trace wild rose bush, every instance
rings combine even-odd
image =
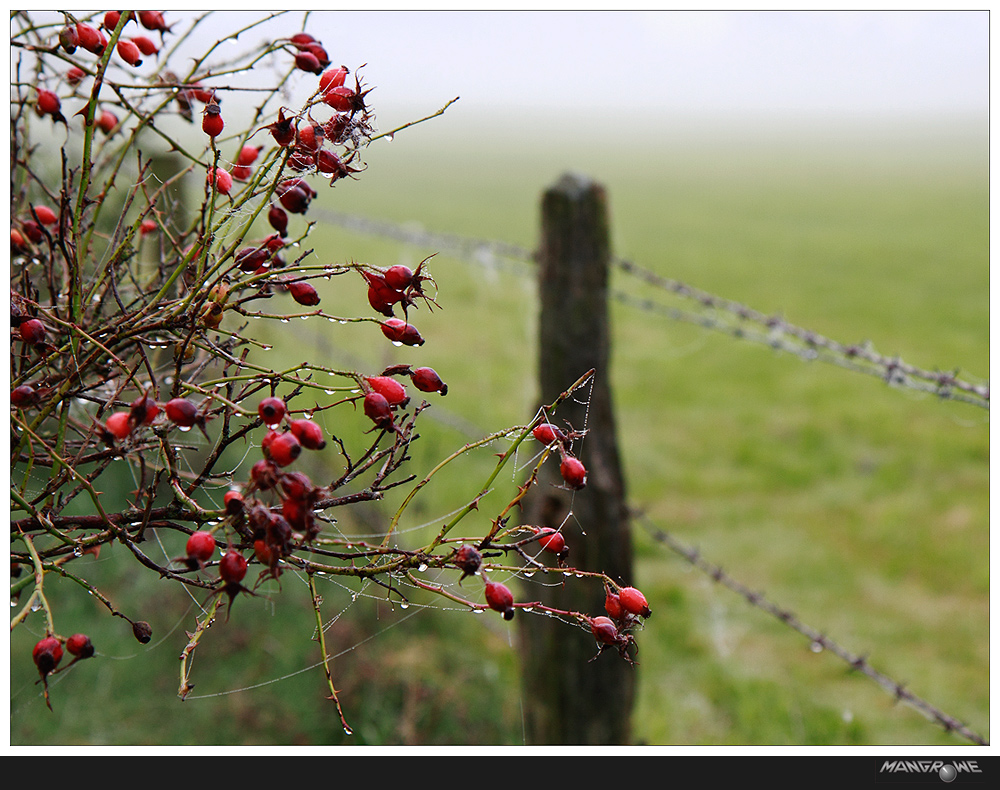
[[[608,648],[633,661],[635,628],[651,613],[642,594],[595,571],[573,569],[559,530],[512,523],[510,518],[548,457],[559,463],[567,488],[583,488],[588,473],[573,451],[585,431],[564,431],[548,420],[594,372],[588,372],[530,420],[461,447],[421,477],[411,469],[409,450],[422,412],[457,383],[431,368],[399,364],[377,371],[344,370],[309,362],[279,370],[266,360],[266,345],[248,331],[255,321],[306,320],[369,324],[378,342],[421,346],[418,324],[437,309],[438,286],[426,260],[416,267],[323,261],[308,245],[310,203],[364,173],[364,148],[380,135],[361,67],[335,64],[315,29],[228,56],[256,25],[219,37],[194,61],[172,55],[208,27],[210,15],[180,22],[156,11],[89,15],[14,13],[11,34],[11,564],[12,626],[39,635],[32,655],[48,705],[50,676],[101,652],[86,635],[86,623],[64,623],[44,593],[51,573],[72,581],[131,626],[131,637],[147,644],[153,636],[140,601],[115,602],[88,580],[87,558],[113,542],[125,546],[137,573],[153,573],[199,597],[201,609],[181,651],[180,698],[190,693],[190,660],[205,629],[218,619],[240,616],[238,597],[281,594],[284,574],[296,574],[310,591],[328,691],[347,730],[329,661],[315,576],[336,575],[374,581],[394,600],[406,600],[400,580],[476,610],[494,609],[507,619],[528,606],[592,632],[599,655]],[[393,536],[402,513],[439,469],[500,441],[506,445],[493,471],[425,546],[400,549]],[[515,599],[507,586],[489,577],[550,568],[572,569],[579,582],[605,586],[606,613],[566,612]],[[484,534],[461,534],[457,529],[526,439],[536,444],[538,459]],[[412,486],[378,541],[349,540],[337,530],[335,513],[404,485]],[[369,296],[353,316],[331,315],[322,308],[322,281],[359,277]],[[366,416],[362,437],[327,434],[322,424],[344,410]],[[103,480],[124,475],[138,482],[128,503],[102,497]],[[317,481],[295,467],[312,452],[334,457],[323,468],[341,470]],[[315,89],[301,107],[283,106],[290,82],[307,78]],[[249,95],[256,101],[251,124],[231,123],[226,109]],[[431,583],[422,575],[429,569],[453,570],[455,583],[476,576],[479,586]],[[178,553],[165,561],[147,548],[153,535]],[[252,89],[233,84],[250,77]]]

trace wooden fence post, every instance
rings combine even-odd
[[[543,195],[540,258],[539,376],[541,404],[550,403],[591,367],[597,371],[586,403],[587,388],[561,406],[551,420],[564,428],[567,420],[575,430],[587,429],[586,436],[573,442],[573,450],[588,469],[587,487],[574,493],[561,487],[558,456],[550,458],[541,468],[539,483],[524,500],[523,524],[562,528],[569,550],[568,565],[605,573],[617,581],[629,584],[632,577],[632,547],[609,383],[610,344],[607,305],[607,286],[610,249],[606,192],[602,186],[578,175],[565,175]],[[624,661],[615,650],[608,650],[592,663],[598,648],[589,630],[569,629],[551,618],[527,615],[520,617],[527,734],[530,744],[629,744],[636,668]],[[604,614],[604,588],[590,579],[567,578],[552,573],[533,577],[554,586],[531,584],[522,591],[523,600],[540,600],[558,608],[596,615]]]

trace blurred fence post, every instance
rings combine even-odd
[[[609,383],[610,354],[607,288],[610,252],[607,200],[604,187],[578,175],[565,175],[543,194],[539,259],[540,315],[538,360],[541,404],[550,403],[591,367],[596,370],[588,403],[586,387],[559,408],[552,421],[564,428],[567,420],[576,431],[587,427],[586,436],[573,442],[573,450],[588,469],[587,487],[574,493],[561,487],[558,457],[550,458],[542,467],[538,484],[524,500],[523,524],[562,528],[569,550],[568,565],[603,573],[628,584],[632,576],[632,547]],[[525,715],[528,741],[532,744],[628,744],[631,736],[630,722],[636,670],[611,649],[591,663],[598,649],[589,630],[569,629],[554,619],[526,614],[520,618]],[[533,577],[552,587],[532,584],[522,591],[523,600],[539,600],[562,609],[604,615],[604,587],[597,582],[549,574]]]

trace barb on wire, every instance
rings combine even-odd
[[[843,344],[812,331],[789,323],[779,316],[767,315],[745,305],[692,287],[682,282],[661,276],[624,259],[613,259],[613,265],[624,273],[637,277],[647,284],[697,303],[704,317],[691,318],[681,311],[667,311],[672,317],[692,321],[706,327],[723,331],[741,338],[765,344],[777,350],[792,353],[805,359],[819,359],[854,371],[877,376],[890,385],[930,392],[943,399],[952,399],[989,409],[989,386],[972,384],[959,378],[957,371],[928,371],[906,363],[898,357],[889,357],[875,351],[871,343]],[[651,302],[639,300],[636,306],[649,310],[659,309]]]
[[[943,400],[954,400],[989,410],[989,383],[975,384],[960,378],[957,369],[930,371],[908,364],[897,356],[890,357],[877,352],[869,341],[852,344],[844,344],[788,322],[778,316],[768,315],[736,301],[726,299],[648,270],[622,258],[613,258],[611,264],[620,271],[649,285],[691,302],[694,310],[675,308],[613,290],[610,295],[623,304],[724,333],[808,360],[819,360],[852,371],[878,377],[890,386],[933,394]],[[431,232],[418,228],[327,210],[322,219],[352,231],[415,245],[431,247],[460,259],[491,269],[507,269],[519,274],[527,274],[536,260],[535,252],[520,246],[498,241]]]
[[[642,524],[652,537],[669,548],[694,567],[708,575],[711,579],[744,598],[749,604],[769,614],[810,640],[810,644],[827,651],[844,661],[851,669],[869,677],[896,699],[907,703],[949,732],[954,732],[978,745],[989,745],[987,740],[955,718],[947,714],[907,689],[903,684],[875,669],[864,655],[853,654],[821,632],[803,623],[793,612],[770,601],[759,592],[754,591],[734,579],[719,566],[710,563],[703,558],[698,550],[684,545],[667,532],[655,526],[641,513],[632,508],[631,513],[632,518]]]

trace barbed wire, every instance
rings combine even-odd
[[[811,647],[816,651],[825,650],[843,660],[853,671],[857,671],[871,679],[893,696],[895,700],[907,703],[949,732],[954,732],[979,745],[989,745],[987,740],[964,724],[910,691],[901,683],[874,668],[865,655],[852,653],[821,632],[803,623],[793,612],[770,601],[761,593],[753,590],[737,581],[720,567],[705,560],[697,549],[684,545],[668,532],[656,526],[638,510],[630,509],[632,520],[639,522],[656,541],[665,545],[691,565],[709,576],[712,580],[744,598],[750,605],[771,615],[785,625],[809,639]]]
[[[612,267],[653,287],[686,300],[694,305],[693,311],[673,307],[617,290],[610,291],[611,298],[639,310],[655,313],[766,346],[808,361],[817,360],[838,366],[844,369],[877,377],[892,387],[929,393],[943,400],[954,400],[989,410],[989,385],[973,383],[959,377],[959,370],[926,370],[905,362],[898,356],[888,356],[876,351],[870,340],[847,345],[788,322],[779,316],[766,314],[741,303],[721,297],[674,279],[661,276],[628,260],[615,257],[611,262]],[[358,233],[393,239],[402,243],[432,248],[491,270],[507,270],[519,275],[532,274],[537,255],[527,248],[505,242],[427,231],[418,227],[325,210],[321,220]]]

